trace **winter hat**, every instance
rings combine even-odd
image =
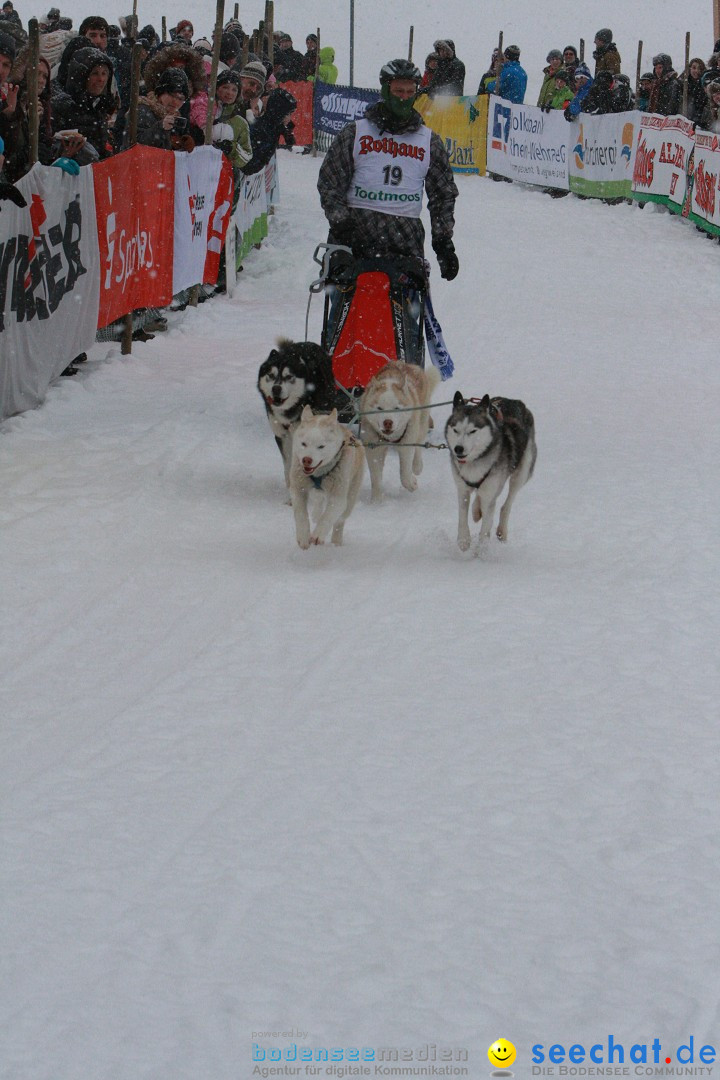
[[[584,63],[580,63],[576,69],[575,74],[575,79],[583,78],[588,80],[592,77],[588,67]]]
[[[182,93],[187,100],[190,95],[189,83],[186,73],[180,68],[167,68],[160,76],[154,88],[156,99],[163,93],[178,94]]]
[[[188,27],[193,31],[193,25],[189,19],[185,19],[179,21],[176,27],[176,33],[180,33],[184,29]]]
[[[604,44],[610,44],[613,39],[612,29],[604,28],[599,30],[598,30],[595,36],[595,41]]]
[[[260,85],[262,91],[265,87],[267,77],[267,73],[264,64],[259,61],[250,61],[240,72],[240,77],[252,79]]]
[[[554,75],[555,80],[560,80],[569,83],[570,79],[570,75],[568,71],[564,68],[560,68]]]
[[[557,59],[562,61],[563,55],[559,50],[553,49],[548,53],[546,58],[546,62],[550,63],[553,59]]]
[[[5,33],[0,33],[0,54],[7,57],[14,62],[16,55],[16,43],[14,39]]]
[[[710,99],[716,93],[720,93],[720,80],[714,80],[705,85],[705,90],[706,94]]]
[[[316,34],[309,33],[306,38],[306,43],[310,41],[313,41],[317,46],[318,39]]]
[[[233,83],[239,90],[240,84],[240,74],[235,70],[227,68],[223,71],[218,73],[216,84],[216,88],[227,83]]]
[[[241,49],[240,43],[234,34],[230,32],[224,32],[221,37],[221,41],[219,57],[223,63],[229,63],[235,60],[239,56]]]
[[[48,12],[46,18],[51,21],[59,19],[60,15],[59,9],[55,7],[51,7]]]
[[[194,49],[203,55],[211,56],[213,52],[213,47],[211,42],[206,38],[198,38],[193,44]]]
[[[564,48],[563,53],[568,52],[572,52],[577,59],[578,56],[578,51],[576,47],[572,45],[569,45]]]
[[[662,65],[665,72],[672,70],[672,60],[669,54],[666,54],[658,54],[653,57],[653,66],[660,64]]]
[[[454,53],[454,45],[450,39],[439,39],[434,42],[433,48],[436,53],[439,48],[444,48],[448,49]]]
[[[518,61],[520,57],[520,48],[516,45],[510,45],[505,48],[504,52],[504,56],[506,60],[511,61]]]

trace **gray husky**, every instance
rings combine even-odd
[[[453,409],[445,429],[445,440],[449,448],[452,469],[458,493],[458,545],[463,552],[469,548],[471,539],[468,523],[468,510],[471,497],[475,493],[472,511],[473,521],[481,521],[480,540],[488,539],[491,531],[496,500],[509,479],[508,494],[500,512],[497,536],[502,542],[507,539],[509,513],[517,492],[532,475],[537,455],[533,415],[521,401],[486,395],[481,399],[466,399],[458,391],[453,398]]]

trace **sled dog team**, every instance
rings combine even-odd
[[[359,401],[360,425],[359,438],[338,419],[338,390],[333,377],[330,357],[316,343],[281,340],[260,367],[257,385],[265,405],[268,420],[281,454],[295,519],[297,542],[303,550],[331,539],[336,546],[342,544],[344,526],[357,500],[367,459],[371,481],[371,501],[381,501],[384,463],[389,448],[398,450],[401,485],[414,492],[422,466],[421,444],[426,440],[430,423],[429,405],[439,379],[438,371],[395,361],[388,363],[370,380]],[[479,540],[490,538],[497,498],[508,483],[508,493],[500,511],[497,535],[501,541],[507,540],[509,512],[517,492],[532,475],[536,457],[533,415],[521,401],[489,396],[466,399],[457,391],[444,433],[458,496],[458,545],[463,552],[470,547],[471,537],[468,521],[471,499],[473,521],[481,523]],[[311,526],[309,500],[315,496],[317,518]]]

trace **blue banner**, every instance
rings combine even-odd
[[[335,136],[350,122],[363,117],[367,106],[380,100],[379,91],[345,86],[339,86],[317,82],[315,86],[313,114],[313,128],[318,131]]]

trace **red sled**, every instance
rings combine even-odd
[[[334,255],[326,282],[326,306],[322,342],[332,359],[333,374],[338,385],[351,392],[365,388],[370,379],[390,361],[403,361],[424,367],[424,344],[423,321],[426,284],[424,268],[420,260],[412,258],[359,259],[342,250]]]

